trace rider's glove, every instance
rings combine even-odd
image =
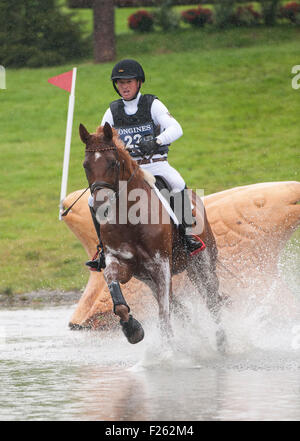
[[[148,135],[141,137],[138,143],[137,142],[137,146],[142,155],[148,155],[154,153],[157,148],[161,145],[161,141],[151,135]]]

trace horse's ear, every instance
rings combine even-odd
[[[82,142],[86,144],[88,140],[90,135],[88,131],[83,124],[80,124],[79,127],[79,131],[80,137],[82,141]]]
[[[109,123],[107,122],[106,122],[103,129],[103,132],[106,138],[108,138],[110,140],[112,139],[113,135],[112,129]]]

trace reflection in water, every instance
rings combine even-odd
[[[299,372],[278,372],[270,371],[254,372],[205,368],[175,372],[146,372],[135,374],[122,372],[121,375],[100,372],[102,380],[97,383],[95,376],[91,382],[93,386],[83,404],[84,412],[78,417],[82,419],[103,420],[127,420],[131,421],[150,420],[207,420],[298,420],[300,415]]]

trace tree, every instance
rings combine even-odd
[[[264,23],[268,26],[272,26],[276,24],[276,20],[278,11],[279,3],[280,5],[280,0],[261,0],[262,11],[263,15]]]
[[[94,12],[94,59],[96,63],[105,62],[114,60],[116,55],[115,44],[114,19],[114,2],[111,0],[94,0],[93,8]]]
[[[67,5],[71,8],[93,8],[93,28],[94,46],[94,61],[97,63],[105,62],[114,60],[116,55],[115,42],[114,15],[115,0],[67,0]]]
[[[81,37],[79,25],[71,20],[70,14],[63,14],[55,0],[14,0],[13,3],[9,0],[1,0],[0,5],[0,64],[6,66],[13,66],[18,67],[23,66],[36,67],[46,65],[60,64],[75,57],[79,57],[84,55],[84,45]]]

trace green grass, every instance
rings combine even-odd
[[[299,132],[300,90],[291,89],[291,67],[299,63],[300,30],[292,27],[281,26],[270,30],[264,28],[231,30],[219,32],[209,28],[205,30],[183,29],[175,33],[165,34],[157,32],[149,35],[120,34],[117,39],[118,59],[129,56],[136,57],[144,66],[147,78],[143,91],[157,94],[182,125],[185,135],[171,146],[170,162],[183,176],[189,187],[204,188],[206,194],[237,186],[268,181],[299,180]],[[0,225],[1,253],[0,292],[9,295],[43,288],[71,290],[84,288],[89,274],[84,265],[86,255],[79,242],[63,223],[58,221],[58,211],[68,100],[68,93],[46,83],[48,78],[71,69],[73,64],[51,68],[7,70],[7,90],[0,90],[0,135],[1,139],[0,160]],[[113,63],[95,65],[90,59],[73,65],[78,65],[78,73],[68,192],[84,188],[86,181],[82,166],[84,151],[78,136],[78,126],[81,121],[92,131],[97,127],[110,101],[116,98],[109,79]]]

